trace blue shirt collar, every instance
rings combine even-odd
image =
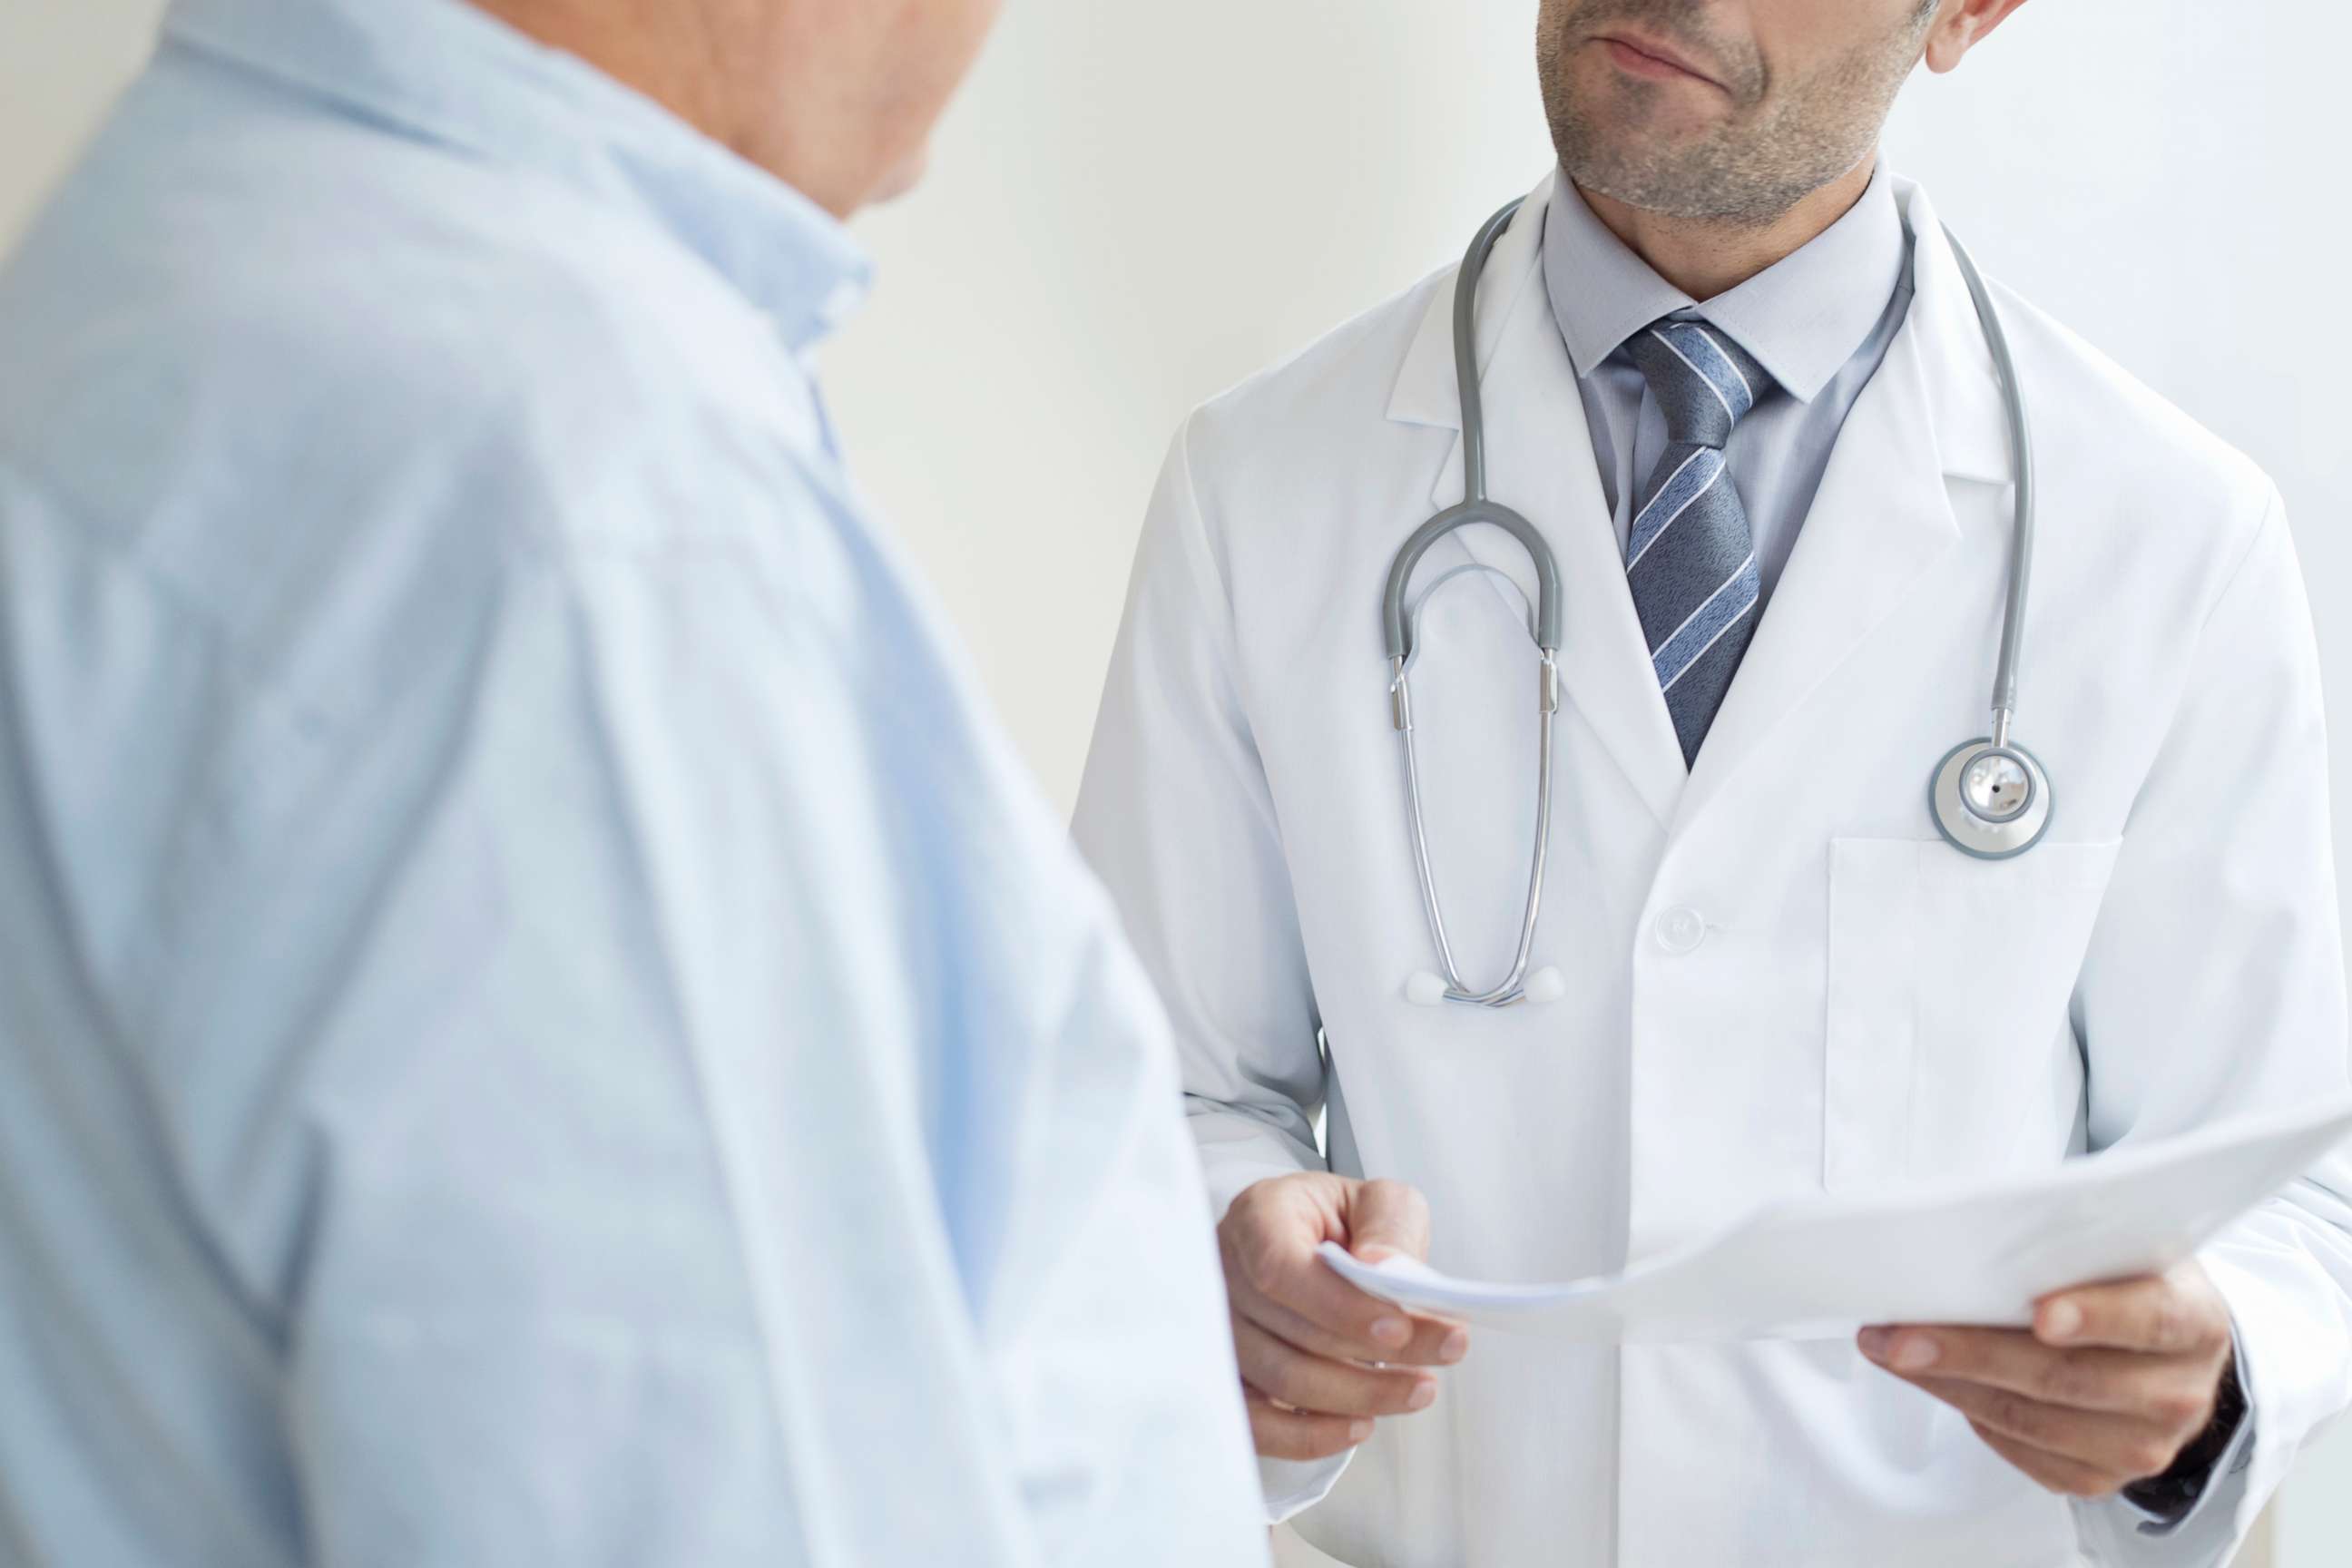
[[[399,130],[577,189],[594,200],[636,211],[704,260],[774,321],[791,350],[804,351],[842,321],[868,290],[871,264],[840,223],[805,196],[701,133],[656,103],[572,57],[543,46],[459,0],[174,0],[163,26],[168,41],[226,59]]]
[[[1732,335],[1794,398],[1809,404],[1872,335],[1901,280],[1908,246],[1891,177],[1882,161],[1862,197],[1827,230],[1781,261],[1708,301],[1697,303],[1661,277],[1600,220],[1565,174],[1559,177],[1544,238],[1546,279],[1558,325],[1578,375],[1590,376],[1633,334],[1664,317],[1683,311],[1703,318]]]

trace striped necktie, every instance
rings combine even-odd
[[[1664,417],[1669,444],[1643,489],[1627,543],[1627,573],[1637,613],[1686,763],[1694,762],[1754,634],[1762,585],[1748,521],[1727,468],[1724,447],[1737,424],[1773,384],[1759,365],[1727,334],[1702,321],[1667,318],[1637,333],[1626,345]]]

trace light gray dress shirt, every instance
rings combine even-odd
[[[1729,473],[1750,522],[1767,603],[1795,542],[1846,417],[1901,328],[1913,293],[1910,241],[1883,163],[1857,203],[1817,238],[1775,265],[1702,305],[1663,279],[1600,220],[1565,176],[1544,237],[1544,271],[1555,317],[1577,374],[1604,492],[1612,509],[1622,554],[1639,490],[1668,444],[1664,418],[1624,343],[1658,319],[1681,312],[1706,321],[1737,340],[1778,384],[1738,426],[1725,447]]]

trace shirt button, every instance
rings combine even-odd
[[[1706,929],[1705,921],[1698,911],[1685,907],[1678,907],[1661,911],[1654,923],[1654,934],[1659,945],[1669,952],[1685,954],[1696,951],[1706,940]]]

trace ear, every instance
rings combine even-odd
[[[2026,2],[2026,0],[1948,0],[1930,26],[1925,50],[1925,61],[1930,70],[1940,74],[1953,71],[1969,51]]]

